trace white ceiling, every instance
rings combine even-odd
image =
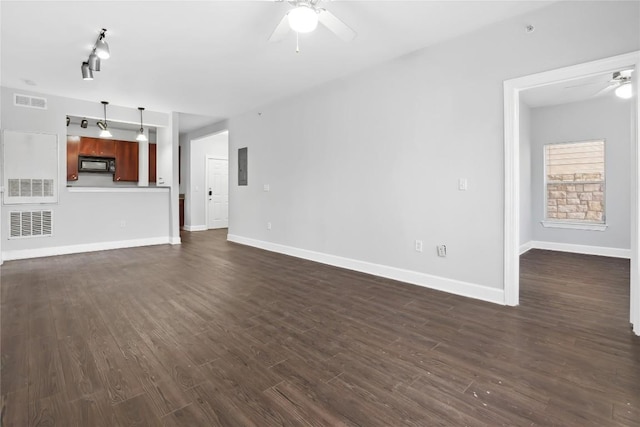
[[[181,112],[182,132],[253,109],[328,81],[342,77],[373,65],[553,3],[546,1],[324,1],[321,4],[358,32],[356,41],[345,43],[324,28],[300,36],[301,53],[295,53],[295,32],[276,44],[267,41],[273,29],[291,6],[286,2],[254,1],[1,1],[0,5],[1,27],[1,82],[3,86],[92,101],[108,100],[111,104],[132,107],[143,106],[150,110]],[[102,71],[95,74],[94,81],[82,81],[80,70],[81,63],[86,60],[101,28],[106,28],[112,58],[102,61]]]

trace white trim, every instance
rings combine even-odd
[[[608,226],[607,224],[571,222],[553,221],[545,220],[541,222],[542,226],[546,228],[574,229],[578,230],[595,231],[605,231]]]
[[[68,186],[67,191],[71,193],[151,193],[168,192],[170,189],[170,187],[88,187],[72,186]]]
[[[534,242],[532,241],[530,241],[520,245],[519,250],[519,254],[521,255],[525,253],[534,248],[533,244]]]
[[[181,244],[181,238],[179,237],[171,237],[169,243],[172,245],[176,245]]]
[[[505,177],[504,200],[504,285],[505,304],[517,305],[519,301],[519,177],[520,173],[519,162],[519,103],[521,91],[558,82],[568,82],[588,75],[611,72],[634,66],[634,87],[638,88],[640,65],[640,50],[630,53],[513,79],[504,82],[504,171]],[[637,193],[640,186],[640,175],[638,171],[639,156],[638,149],[639,143],[637,125],[640,120],[640,97],[636,88],[634,121],[636,126],[634,143],[635,151],[632,162],[632,185],[630,197],[632,206],[631,219],[631,242],[630,321],[634,327],[634,332],[640,336],[640,273],[639,252],[640,228],[639,224],[640,198]]]
[[[137,239],[121,241],[105,242],[64,246],[40,248],[35,249],[13,250],[2,252],[2,260],[14,260],[53,256],[78,253],[117,249],[165,244],[171,243],[170,237],[157,237],[155,238]]]
[[[605,247],[582,245],[544,241],[530,241],[530,249],[537,249],[567,252],[590,255],[630,259],[631,257],[631,250],[629,249]]]
[[[198,231],[205,231],[207,230],[207,226],[205,225],[194,225],[192,226],[186,225],[182,228],[186,231],[191,231],[189,232]]]
[[[230,181],[229,176],[229,159],[209,155],[205,155],[205,180],[204,187],[205,220],[205,224],[206,230],[213,229],[228,228],[228,220],[226,227],[209,227],[209,210],[208,195],[209,171],[209,160],[219,160],[227,162],[227,197],[229,197],[230,190],[229,185]],[[227,146],[228,144],[228,137],[227,139]],[[219,132],[219,134],[223,133],[224,132]],[[227,207],[227,208],[229,212],[229,207]]]
[[[228,241],[313,261],[325,264],[395,280],[471,298],[477,299],[498,304],[504,304],[504,295],[502,289],[492,288],[473,283],[460,281],[413,271],[327,254],[239,236],[228,233],[227,237]]]

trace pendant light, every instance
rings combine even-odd
[[[98,135],[102,138],[110,138],[113,136],[112,135],[108,129],[108,127],[106,115],[106,107],[109,103],[106,101],[100,101],[103,105],[104,113],[104,121],[102,122],[97,122],[98,125],[101,130],[100,134]]]
[[[140,142],[147,142],[148,140],[144,132],[143,125],[143,115],[144,107],[138,107],[138,108],[140,112],[140,127],[136,140]]]

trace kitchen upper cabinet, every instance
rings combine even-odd
[[[157,145],[150,143],[149,146],[149,164],[148,179],[149,183],[156,183],[157,179]]]
[[[114,140],[97,138],[86,137],[82,137],[80,141],[79,154],[84,156],[107,157],[115,157],[115,147],[116,143]]]
[[[67,136],[67,181],[74,181],[78,180],[78,161],[80,142],[80,137],[76,136]]]
[[[115,141],[115,148],[116,170],[114,174],[114,181],[123,182],[131,181],[136,182],[138,181],[138,165],[139,161],[138,148],[138,142]]]

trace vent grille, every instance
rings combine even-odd
[[[10,214],[10,238],[41,237],[52,236],[52,211],[12,211]]]
[[[53,179],[8,179],[8,197],[53,197],[54,184]]]
[[[47,98],[35,97],[27,95],[18,94],[14,94],[14,105],[23,107],[39,109],[47,109]]]

